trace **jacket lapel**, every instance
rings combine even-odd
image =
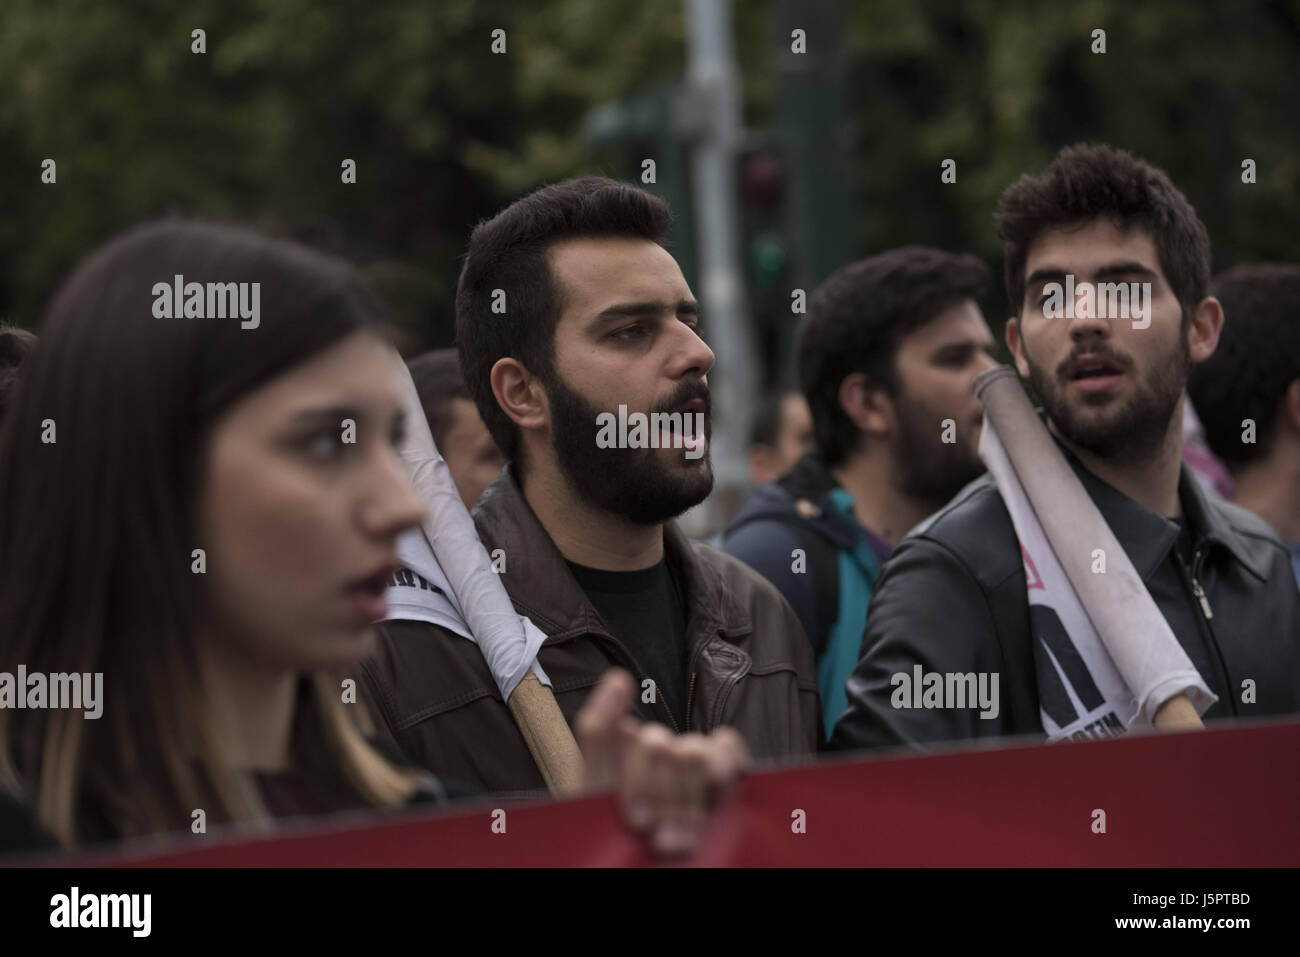
[[[1073,453],[1058,441],[1058,445],[1132,563],[1142,581],[1148,582],[1175,543],[1179,533],[1177,524],[1158,515],[1135,502],[1087,470]]]
[[[486,490],[473,512],[476,528],[490,555],[500,548],[506,561],[502,578],[516,610],[530,619],[547,634],[546,645],[593,633],[614,640],[566,564],[563,557],[525,499],[508,466]],[[694,547],[673,521],[664,525],[664,553],[678,579],[687,609],[686,635],[688,685],[694,672],[693,728],[710,727],[715,700],[750,669],[750,656],[733,642],[752,632],[749,611],[724,589],[715,572],[700,562]]]
[[[608,635],[597,612],[570,571],[564,559],[531,508],[507,466],[486,490],[473,511],[477,531],[490,556],[499,548],[505,563],[501,578],[517,611],[527,616],[547,634],[547,643],[590,632]]]

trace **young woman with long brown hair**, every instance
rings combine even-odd
[[[206,222],[168,221],[141,226],[106,243],[74,271],[52,301],[0,433],[0,674],[103,676],[94,718],[85,708],[0,708],[0,794],[29,808],[37,824],[63,847],[135,836],[190,832],[200,810],[207,826],[267,827],[277,818],[447,799],[448,787],[367,743],[363,705],[349,703],[339,676],[369,651],[396,559],[395,539],[424,515],[396,451],[404,430],[402,397],[378,302],[350,266],[297,245]],[[593,784],[619,788],[630,824],[663,851],[684,850],[695,841],[704,815],[745,763],[744,747],[732,732],[670,740],[660,729],[635,727],[625,713],[633,689],[627,675],[614,675],[599,689],[579,722]]]

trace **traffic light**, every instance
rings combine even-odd
[[[780,158],[772,151],[760,149],[741,154],[738,180],[741,197],[742,232],[746,270],[754,297],[753,305],[772,300],[779,293],[788,273],[789,253],[784,226],[784,170]]]
[[[765,360],[762,381],[772,382],[780,380],[782,357],[790,337],[790,309],[793,268],[786,213],[787,189],[785,162],[775,149],[760,147],[740,154],[737,179],[740,196],[741,246],[753,332],[759,353]]]

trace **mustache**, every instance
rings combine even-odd
[[[684,382],[679,386],[653,411],[657,412],[668,413],[688,402],[698,399],[702,401],[704,405],[703,413],[707,420],[711,415],[711,397],[709,388],[704,382],[697,380]]]
[[[1063,377],[1071,364],[1084,355],[1092,355],[1107,359],[1115,363],[1123,370],[1128,370],[1132,365],[1132,360],[1107,346],[1102,346],[1094,344],[1082,344],[1073,348],[1070,353],[1056,368],[1056,375]]]

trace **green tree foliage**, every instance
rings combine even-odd
[[[1045,4],[983,0],[959,5],[935,0],[852,4],[853,84],[864,215],[859,242],[868,251],[916,241],[975,251],[994,264],[1002,258],[991,217],[1000,192],[1023,172],[1041,170],[1061,146],[1080,141],[1105,142],[1134,151],[1169,173],[1205,219],[1214,247],[1215,271],[1237,263],[1269,259],[1300,262],[1300,135],[1296,63],[1300,63],[1300,4],[1292,2],[1136,3],[1103,0]],[[938,166],[943,157],[958,161],[957,184],[941,185]],[[1249,157],[1258,163],[1258,183],[1243,185],[1241,163]],[[1106,30],[1106,53],[1092,53],[1094,29]]]
[[[647,78],[680,73],[683,56],[679,8],[572,0],[549,4],[520,4],[491,0],[320,2],[316,0],[158,0],[109,5],[90,0],[5,0],[0,41],[0,254],[0,314],[32,326],[61,275],[106,236],[145,218],[179,213],[245,222],[342,253],[363,264],[399,307],[410,327],[407,346],[449,342],[454,286],[467,234],[477,221],[526,188],[586,170],[600,158],[576,136],[586,112],[600,99],[625,94]],[[57,185],[41,184],[41,160],[57,160]],[[355,186],[340,182],[345,157],[358,163]],[[191,52],[191,30],[206,30],[206,55]],[[505,29],[506,54],[492,53],[492,31]]]
[[[454,285],[468,232],[479,219],[538,184],[587,171],[634,178],[633,155],[583,133],[596,106],[667,91],[680,84],[685,66],[685,19],[681,0],[435,0],[192,0],[186,1],[4,0],[0,38],[0,316],[31,326],[62,275],[97,242],[144,218],[175,213],[241,221],[308,241],[359,261],[395,301],[408,326],[407,348],[449,342]],[[860,222],[851,246],[863,254],[910,242],[973,250],[995,264],[1001,259],[991,217],[999,193],[1023,171],[1041,169],[1060,146],[1079,140],[1107,141],[1133,150],[1166,169],[1187,192],[1210,227],[1218,267],[1257,259],[1300,260],[1300,125],[1296,121],[1300,4],[1290,0],[1033,3],[1002,0],[874,0],[847,5],[848,104]],[[777,50],[790,39],[774,34],[768,1],[735,0],[732,8],[748,126],[761,137],[774,119]],[[958,162],[957,184],[941,184],[939,163],[949,156]],[[57,160],[58,185],[41,184],[41,160]],[[343,158],[357,161],[356,185],[339,181]],[[1245,157],[1258,163],[1258,184],[1240,182]],[[191,30],[206,30],[207,54],[191,53]],[[494,29],[506,30],[507,54],[490,52]],[[1107,53],[1092,54],[1092,30],[1106,30]]]

